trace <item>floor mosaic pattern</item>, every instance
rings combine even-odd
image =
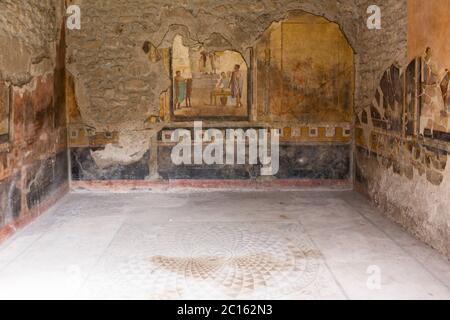
[[[52,299],[337,299],[450,299],[450,264],[440,254],[414,238],[383,216],[362,197],[350,191],[221,192],[145,193],[74,193],[67,196],[46,214],[18,233],[0,247],[0,299],[27,298]],[[379,270],[379,286],[375,288],[369,285],[373,270]]]

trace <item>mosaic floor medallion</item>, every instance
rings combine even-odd
[[[321,292],[314,287],[318,279],[327,273],[320,253],[305,234],[299,224],[293,223],[197,223],[179,224],[156,228],[159,232],[151,237],[138,227],[129,227],[122,230],[122,234],[126,232],[131,233],[137,254],[121,259],[116,268],[109,273],[113,291],[126,286],[126,291],[147,299],[279,299],[298,295],[303,297],[308,295],[308,290],[314,288],[314,292]],[[114,265],[109,260],[108,265]]]

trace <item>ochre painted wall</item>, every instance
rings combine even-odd
[[[330,124],[345,123],[351,123],[353,114],[354,70],[353,50],[339,28],[339,25],[320,17],[305,13],[274,24],[266,33],[256,47],[257,59],[257,81],[258,93],[257,98],[258,118],[279,121],[296,121],[312,124],[326,123]]]
[[[427,47],[432,48],[434,57],[441,64],[440,68],[445,68],[450,67],[450,0],[408,0],[408,57],[411,61],[414,57],[422,55]]]

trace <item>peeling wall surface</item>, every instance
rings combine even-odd
[[[21,225],[40,213],[60,196],[63,189],[67,190],[68,179],[67,137],[64,89],[64,34],[61,27],[62,23],[63,3],[55,0],[1,0],[0,8],[0,83],[8,89],[8,99],[3,100],[9,109],[7,134],[0,142],[0,240]]]
[[[449,156],[450,148],[449,59],[448,40],[450,36],[449,1],[421,1],[409,0],[408,5],[409,11],[408,20],[408,55],[411,59],[406,63],[397,62],[386,69],[373,96],[372,103],[357,111],[355,139],[356,143],[355,155],[356,169],[355,175],[357,187],[368,195],[393,219],[420,238],[446,255],[450,257],[450,211],[449,207],[450,193]]]
[[[207,178],[245,179],[254,178],[258,166],[243,166],[237,171],[225,166],[208,167],[200,166],[177,167],[170,165],[170,144],[162,138],[178,127],[192,127],[192,123],[179,119],[178,114],[192,110],[173,111],[172,83],[176,81],[171,69],[171,54],[176,36],[181,37],[185,48],[210,56],[227,50],[241,53],[249,70],[247,112],[239,112],[239,124],[225,114],[222,118],[214,111],[215,119],[203,119],[207,127],[274,128],[282,131],[281,164],[279,178],[300,179],[350,180],[352,176],[352,110],[370,102],[380,76],[393,61],[403,61],[406,56],[406,0],[383,1],[383,29],[376,32],[367,29],[366,24],[368,1],[244,1],[188,1],[180,2],[135,0],[131,1],[91,1],[75,0],[68,3],[80,5],[83,14],[81,30],[67,30],[67,98],[69,118],[69,144],[71,149],[72,171],[76,180],[103,180],[105,170],[113,172],[109,177],[121,180]],[[305,83],[300,74],[307,74],[310,61],[320,70],[309,78],[309,88],[304,95],[309,96],[302,107],[295,103],[302,93],[296,89]],[[299,29],[308,30],[308,23],[317,30],[318,37],[312,37],[305,33],[303,50],[290,45],[301,34]],[[277,29],[276,24],[281,23],[285,41],[267,41],[267,33]],[[144,156],[150,157],[149,170],[133,170],[133,163],[140,167]],[[326,159],[329,154],[337,155],[340,170],[334,170]],[[263,98],[270,95],[268,112],[264,112]],[[334,61],[326,57],[326,51],[335,50]],[[315,26],[329,25],[327,32],[321,32]],[[276,42],[283,47],[281,56],[277,54]],[[268,54],[258,50],[265,41]],[[287,115],[280,109],[281,105],[289,105]],[[270,82],[281,84],[278,91]],[[120,165],[119,175],[112,169]],[[285,66],[277,69],[277,61]],[[297,167],[291,171],[287,164]],[[339,36],[331,36],[335,29]],[[342,74],[347,84],[341,81]]]

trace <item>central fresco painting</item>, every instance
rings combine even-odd
[[[318,122],[351,122],[353,107],[352,99],[354,78],[353,73],[353,51],[337,24],[331,23],[325,19],[307,14],[292,17],[287,20],[275,23],[264,34],[256,46],[258,95],[258,114],[261,118],[285,121],[298,121],[311,123]]]
[[[248,116],[247,93],[247,82],[248,72],[246,63],[240,53],[233,51],[207,51],[203,46],[189,47],[184,46],[182,36],[175,36],[172,51],[173,89],[173,111],[175,116],[192,118],[213,117],[244,117]]]

